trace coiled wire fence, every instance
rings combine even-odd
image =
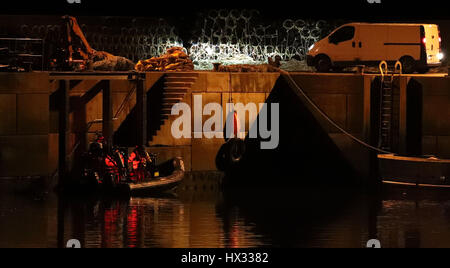
[[[212,63],[233,64],[249,64],[267,63],[268,57],[280,56],[282,61],[288,61],[294,59],[299,61],[304,60],[310,46],[331,32],[339,23],[320,20],[286,19],[275,21],[267,22],[258,10],[228,10],[223,9],[201,12],[197,15],[188,39],[182,40],[176,26],[171,24],[165,19],[102,17],[91,19],[79,18],[80,25],[90,44],[94,49],[125,57],[135,62],[164,54],[167,49],[174,46],[183,46],[193,61],[196,69],[212,69]],[[62,24],[46,25],[37,23],[35,24],[22,24],[18,30],[17,36],[45,39],[46,47],[46,58],[49,59],[55,54],[55,50],[62,44],[65,38],[65,29]]]

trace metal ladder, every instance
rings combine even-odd
[[[379,142],[378,147],[383,150],[390,151],[392,150],[393,114],[394,106],[394,76],[399,66],[400,74],[401,76],[402,72],[402,67],[400,62],[396,63],[394,72],[389,73],[388,70],[387,63],[384,61],[379,65],[382,76],[380,98],[380,125]]]

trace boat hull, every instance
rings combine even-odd
[[[180,158],[175,158],[162,164],[157,167],[160,173],[160,177],[158,178],[145,179],[144,181],[136,183],[122,183],[114,185],[103,185],[98,183],[92,179],[88,180],[90,183],[79,185],[75,187],[71,187],[71,192],[100,194],[105,195],[133,195],[156,194],[161,194],[173,190],[181,183],[184,178],[185,172],[184,161]]]
[[[403,157],[392,155],[380,155],[378,156],[380,171],[380,175],[384,184],[393,184],[409,186],[432,187],[450,188],[450,160],[431,158]]]

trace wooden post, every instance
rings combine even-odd
[[[65,181],[67,175],[68,169],[68,150],[69,128],[70,96],[69,94],[70,88],[70,80],[60,80],[59,92],[60,96],[59,101],[59,138],[58,145],[59,143],[58,164],[58,174],[59,182],[58,180],[59,187],[64,187]]]
[[[363,104],[363,135],[365,142],[371,143],[371,136],[372,138],[371,131],[372,131],[371,126],[372,121],[371,118],[371,89],[372,85],[373,77],[369,76],[364,76],[364,83]]]
[[[64,196],[60,196],[58,197],[57,208],[57,233],[56,237],[57,243],[57,248],[65,248],[65,211],[66,207],[65,203]]]
[[[137,145],[146,145],[148,141],[147,138],[147,98],[145,89],[144,84],[145,80],[139,76],[136,81],[137,85],[136,92],[136,100],[137,122]]]
[[[363,102],[363,136],[365,142],[369,144],[373,145],[374,141],[373,140],[376,135],[374,135],[373,131],[377,131],[377,128],[372,127],[373,120],[372,115],[372,109],[379,109],[371,104],[373,103],[372,96],[372,84],[375,78],[375,76],[364,75],[364,79]],[[369,186],[369,189],[373,189],[379,182],[378,176],[379,170],[377,157],[378,153],[375,151],[366,148],[366,153],[362,156],[366,160],[361,162],[361,170],[364,172],[363,175],[366,185]]]
[[[399,125],[399,153],[403,155],[407,154],[407,98],[407,86],[410,79],[411,78],[405,77],[400,77],[400,98]]]
[[[103,82],[102,80],[103,94],[103,116],[102,133],[107,143],[107,146],[112,146],[113,144],[113,121],[112,100],[112,96],[111,92],[110,81],[108,80],[104,80]]]

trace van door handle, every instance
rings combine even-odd
[[[355,48],[356,46],[356,44],[353,40],[352,45],[352,47]]]
[[[359,48],[362,48],[362,42],[359,42]]]

